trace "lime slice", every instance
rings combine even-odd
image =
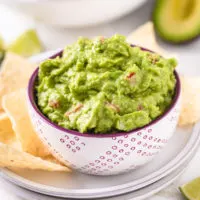
[[[31,56],[35,54],[40,53],[42,49],[42,46],[40,41],[35,30],[28,30],[21,35],[13,42],[7,47],[7,50],[15,53],[26,57]]]
[[[200,176],[199,178],[195,179],[192,181],[180,187],[180,190],[182,194],[183,194],[186,199],[191,200],[200,200]]]

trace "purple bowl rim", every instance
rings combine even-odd
[[[66,133],[78,136],[85,137],[104,138],[117,137],[131,134],[143,130],[141,129],[146,129],[153,125],[154,125],[170,113],[170,112],[175,106],[180,96],[181,86],[180,79],[176,70],[174,70],[174,74],[176,79],[175,94],[170,106],[169,107],[164,113],[154,120],[152,121],[148,124],[142,127],[134,129],[130,131],[126,132],[122,132],[103,134],[99,134],[81,133],[79,132],[74,130],[70,130],[62,127],[50,121],[40,110],[37,105],[35,101],[34,94],[34,90],[35,80],[38,74],[39,68],[40,67],[37,67],[31,76],[29,80],[28,87],[28,99],[32,107],[39,116],[48,124],[54,128]],[[63,49],[57,53],[49,57],[48,59],[52,59],[58,56],[62,56]],[[142,50],[152,52],[154,52],[150,50],[142,47],[140,47]],[[137,46],[131,44],[132,47]]]

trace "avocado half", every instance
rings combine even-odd
[[[158,34],[162,38],[165,40],[175,43],[180,43],[191,40],[192,39],[196,37],[200,34],[200,0],[156,0],[155,5],[155,7],[153,13],[153,20],[155,29]]]

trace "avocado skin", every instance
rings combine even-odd
[[[157,35],[163,40],[172,44],[187,44],[193,42],[197,39],[199,38],[200,34],[200,19],[199,22],[199,31],[192,36],[186,36],[178,39],[173,37],[174,36],[170,36],[167,34],[165,34],[165,32],[161,30],[162,28],[161,29],[158,22],[159,20],[159,13],[166,0],[156,0],[155,3],[154,8],[152,14],[152,19],[154,27],[156,34]]]

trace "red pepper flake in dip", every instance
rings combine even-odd
[[[69,115],[72,115],[70,114],[75,113],[79,111],[83,106],[83,104],[79,104],[72,109],[72,110],[65,113],[65,117],[69,117]]]
[[[49,102],[49,106],[55,109],[59,108],[59,105],[60,107],[59,101],[55,100],[50,100]]]
[[[135,75],[135,72],[132,72],[125,78],[130,79]]]
[[[140,104],[139,103],[137,110],[139,111],[144,109],[144,107]]]

